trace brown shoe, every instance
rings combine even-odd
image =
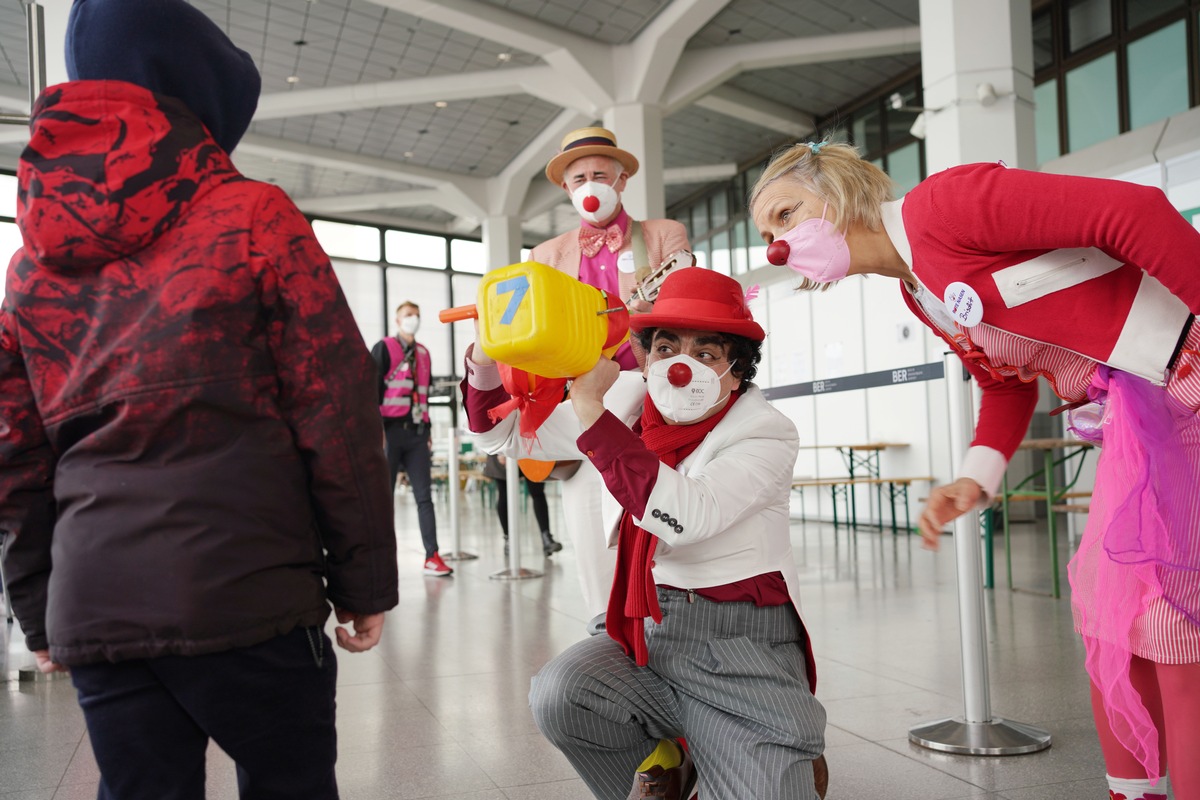
[[[822,800],[825,798],[828,786],[829,774],[828,768],[824,754],[813,760],[813,768],[817,794]]]
[[[690,800],[698,779],[689,753],[683,749],[683,760],[677,768],[665,769],[658,764],[646,771],[637,773],[628,800],[641,800],[645,798],[659,798],[663,800]]]

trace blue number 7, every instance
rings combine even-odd
[[[497,296],[509,292],[513,292],[499,324],[507,325],[511,323],[522,300],[529,289],[529,280],[527,275],[520,275],[501,282],[496,285]]]

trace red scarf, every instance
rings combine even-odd
[[[649,616],[657,623],[661,623],[662,616],[651,571],[658,538],[635,524],[632,515],[626,511],[620,521],[616,571],[607,609],[606,628],[608,633],[639,666],[645,666],[649,660],[644,635],[644,618]],[[723,409],[708,419],[689,425],[668,425],[649,397],[645,400],[641,422],[643,443],[667,466],[673,468],[693,452],[730,410],[741,393],[734,391]]]

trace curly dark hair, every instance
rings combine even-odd
[[[722,332],[716,332],[723,340],[723,346],[726,357],[732,364],[731,373],[740,380],[738,391],[745,391],[750,385],[757,373],[757,365],[762,359],[762,342],[743,336]],[[659,328],[647,328],[640,331],[631,331],[630,334],[646,353],[650,353],[654,337]]]

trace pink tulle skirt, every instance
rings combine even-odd
[[[1105,404],[1100,433],[1103,441],[1088,521],[1081,543],[1068,568],[1076,626],[1085,643],[1087,672],[1102,693],[1112,731],[1153,777],[1161,774],[1157,729],[1128,676],[1133,655],[1164,663],[1200,662],[1200,415],[1171,398],[1163,389],[1137,377],[1101,365],[1088,392],[1092,400]]]

